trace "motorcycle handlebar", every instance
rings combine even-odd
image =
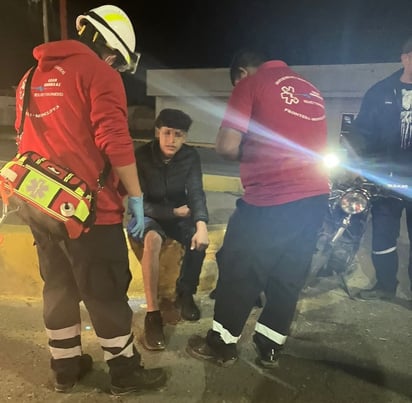
[[[408,189],[408,187],[399,187],[395,184],[390,183],[386,184],[378,184],[358,175],[355,179],[351,185],[347,186],[347,191],[352,191],[358,189],[361,191],[365,191],[369,193],[370,197],[375,198],[381,198],[379,197],[388,198],[394,198],[400,200],[410,198],[406,195],[399,192],[403,189]]]

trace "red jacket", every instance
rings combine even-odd
[[[94,189],[98,188],[96,182],[107,158],[113,166],[124,166],[135,162],[133,145],[128,128],[126,98],[123,84],[120,75],[111,67],[99,58],[90,48],[74,39],[43,44],[35,48],[33,54],[39,63],[32,80],[30,100],[23,133],[18,148],[18,152],[34,151],[70,169],[87,182]],[[119,181],[112,170],[103,190],[97,195],[97,215],[96,224],[113,224],[122,222],[124,210],[122,197],[117,190]],[[20,124],[23,94],[27,73],[18,85],[16,96],[16,130]]]
[[[256,73],[240,81],[234,89],[228,103],[222,126],[234,129],[243,133],[242,146],[242,157],[240,163],[240,175],[245,191],[243,198],[247,203],[257,206],[272,206],[291,202],[305,198],[328,193],[328,185],[326,172],[322,167],[320,155],[325,151],[327,143],[327,131],[324,100],[315,86],[293,71],[283,61],[269,61],[260,66]]]

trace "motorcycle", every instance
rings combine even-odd
[[[376,198],[389,197],[403,200],[396,191],[407,186],[388,181],[384,184],[377,184],[342,167],[330,174],[330,181],[329,208],[318,236],[315,253],[312,258],[310,273],[307,284],[312,284],[317,277],[325,277],[337,275],[343,288],[350,297],[351,294],[346,281],[347,276],[352,272],[354,260],[359,249],[368,224],[372,203]],[[339,158],[335,164],[339,165]]]

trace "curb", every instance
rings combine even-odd
[[[221,175],[203,174],[203,186],[205,191],[233,193],[241,195],[243,192],[243,188],[239,177],[227,176]]]
[[[0,274],[3,280],[0,284],[0,295],[15,297],[29,297],[36,298],[41,297],[43,284],[39,274],[38,260],[31,233],[28,227],[24,225],[3,224],[0,228]],[[162,248],[160,260],[160,267],[159,296],[170,297],[174,295],[176,278],[178,277],[183,253],[182,247],[176,241],[168,240]],[[211,290],[216,282],[217,270],[215,255],[222,242],[226,226],[225,224],[217,224],[208,226],[210,243],[202,269],[199,287],[199,291]],[[144,298],[144,290],[140,263],[138,259],[141,255],[141,247],[128,239],[129,260],[132,279],[129,289],[128,296],[134,298]]]

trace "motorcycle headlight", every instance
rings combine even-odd
[[[356,191],[350,191],[345,194],[341,197],[340,205],[343,211],[348,214],[358,214],[363,212],[367,207],[368,201],[365,195],[360,192]]]
[[[338,166],[341,162],[339,157],[338,155],[333,153],[330,153],[323,156],[323,162],[326,167],[330,169],[330,168],[334,168]]]

